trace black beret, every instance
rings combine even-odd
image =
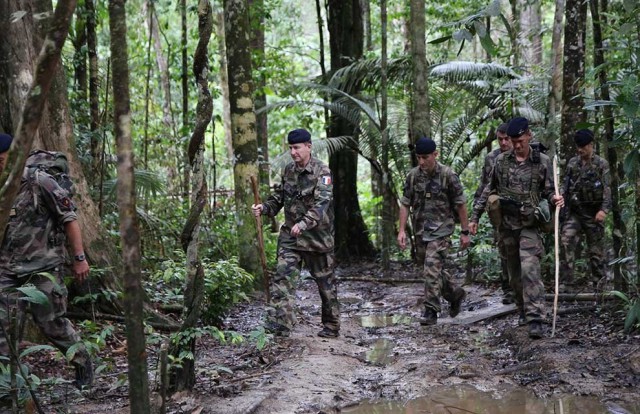
[[[11,145],[12,141],[12,137],[9,135],[4,133],[0,133],[0,153],[3,153],[8,151]]]
[[[307,142],[311,141],[311,136],[309,132],[305,129],[296,129],[289,132],[287,139],[290,145]]]
[[[432,139],[425,137],[421,137],[416,141],[415,146],[415,150],[416,154],[427,155],[433,153],[436,149],[436,143]]]
[[[594,135],[592,131],[587,129],[581,129],[576,132],[574,137],[574,141],[575,143],[578,147],[582,147],[587,145],[593,141],[594,137]]]
[[[508,136],[513,138],[517,138],[524,134],[529,128],[528,120],[523,117],[516,117],[510,121],[506,132]]]

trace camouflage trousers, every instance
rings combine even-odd
[[[499,231],[494,230],[494,241],[498,249],[499,257],[500,257],[501,269],[500,276],[501,288],[505,297],[513,297],[513,291],[510,284],[507,264],[505,247],[500,235]]]
[[[561,272],[566,282],[572,283],[574,274],[575,252],[576,245],[578,244],[580,233],[584,234],[586,239],[588,250],[587,254],[589,259],[593,282],[597,282],[605,276],[604,245],[604,238],[605,232],[604,223],[597,223],[593,217],[575,214],[571,213],[563,224],[561,236],[562,253]]]
[[[66,356],[67,350],[81,340],[70,321],[65,316],[67,305],[67,289],[63,281],[63,265],[47,272],[48,274],[35,274],[18,277],[19,276],[0,275],[0,316],[4,331],[0,331],[0,355],[9,356],[9,347],[4,332],[10,332],[10,315],[15,313],[16,317],[14,323],[23,321],[25,311],[30,312],[35,323],[47,339]],[[28,284],[32,284],[47,298],[46,303],[35,303],[19,299],[25,295],[15,289],[23,287]],[[83,366],[90,358],[86,348],[81,343],[70,362],[75,366]]]
[[[455,283],[447,268],[450,263],[447,255],[451,245],[450,237],[445,237],[439,239],[417,244],[417,257],[423,257],[423,277],[425,282],[424,287],[424,307],[432,309],[441,313],[440,296],[450,302],[454,299],[454,293],[458,287]]]
[[[504,244],[510,283],[514,293],[514,298],[519,309],[523,311],[527,322],[541,321],[545,318],[544,295],[544,287],[542,279],[540,262],[544,251],[542,238],[536,228],[525,228],[514,230],[510,230],[502,228],[499,233]]]
[[[268,310],[267,321],[273,321],[290,329],[296,324],[295,309],[295,288],[297,284],[303,261],[312,278],[317,283],[322,305],[321,319],[323,325],[332,330],[340,330],[340,317],[336,283],[333,270],[334,266],[334,257],[333,252],[323,253],[294,250],[279,246],[278,251],[278,260],[276,273],[273,282],[271,291],[272,301],[271,306]]]

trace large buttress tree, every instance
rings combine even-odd
[[[43,44],[44,37],[51,23],[52,9],[51,0],[2,0],[0,7],[0,19],[3,23],[4,31],[0,45],[2,56],[9,57],[0,59],[0,77],[1,81],[0,94],[0,124],[3,131],[13,134],[18,134],[16,130],[29,89],[34,78],[38,54]],[[70,173],[75,185],[74,201],[78,208],[77,212],[87,255],[93,266],[110,269],[118,267],[119,259],[112,242],[108,240],[102,226],[97,207],[89,195],[89,188],[77,154],[67,95],[67,85],[63,69],[47,75],[52,76],[48,102],[44,106],[40,127],[34,135],[32,148],[38,148],[65,152],[69,160]],[[120,290],[119,283],[110,271],[100,279],[90,278],[93,292],[104,289],[112,291]],[[120,308],[111,303],[103,305],[110,311]],[[85,287],[75,286],[81,292]]]
[[[342,260],[360,257],[371,257],[375,252],[362,216],[357,193],[357,153],[349,149],[343,149],[332,154],[329,163],[334,179],[334,185],[333,189],[335,216],[335,241],[337,258]],[[331,67],[332,73],[363,57],[364,28],[363,30],[362,9],[360,0],[328,0],[328,26],[330,37],[330,45]],[[334,114],[330,121],[329,132],[331,137],[352,136],[357,140],[358,131],[346,120]],[[357,94],[356,90],[345,91],[352,95]]]
[[[248,0],[224,0],[225,33],[226,51],[228,66],[228,79],[233,149],[234,153],[233,167],[239,261],[240,266],[252,274],[262,274],[257,253],[257,234],[251,210],[253,199],[250,177],[258,177],[258,152],[252,76],[252,65],[250,49],[250,25]]]

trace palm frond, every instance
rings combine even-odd
[[[134,176],[136,187],[136,191],[137,197],[141,198],[156,197],[157,195],[164,194],[166,185],[157,173],[149,170],[135,169],[134,172]],[[108,201],[115,201],[116,193],[117,178],[116,178],[105,181],[103,185],[105,197]]]
[[[521,77],[510,68],[496,63],[482,63],[466,61],[452,61],[433,66],[430,70],[430,77],[437,78],[450,82],[456,83],[466,81],[476,81],[484,79],[496,79],[503,78],[516,79]]]

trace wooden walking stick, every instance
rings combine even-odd
[[[270,293],[269,284],[270,280],[269,273],[267,267],[264,245],[264,240],[263,233],[261,216],[257,215],[259,216],[255,216],[256,222],[256,227],[258,239],[258,248],[260,255],[260,259],[261,265],[263,272],[263,280],[267,303],[269,303],[271,298]],[[254,197],[254,204],[261,204],[258,189],[257,179],[253,176],[250,177],[251,182],[251,186],[253,191]]]
[[[556,321],[558,307],[559,287],[559,228],[560,208],[557,204],[555,208],[554,227],[554,232],[555,266],[555,291],[553,309],[553,316],[551,337],[554,337],[555,333]],[[555,196],[560,196],[559,190],[557,164],[557,156],[554,156],[553,163],[553,174],[555,190]]]

